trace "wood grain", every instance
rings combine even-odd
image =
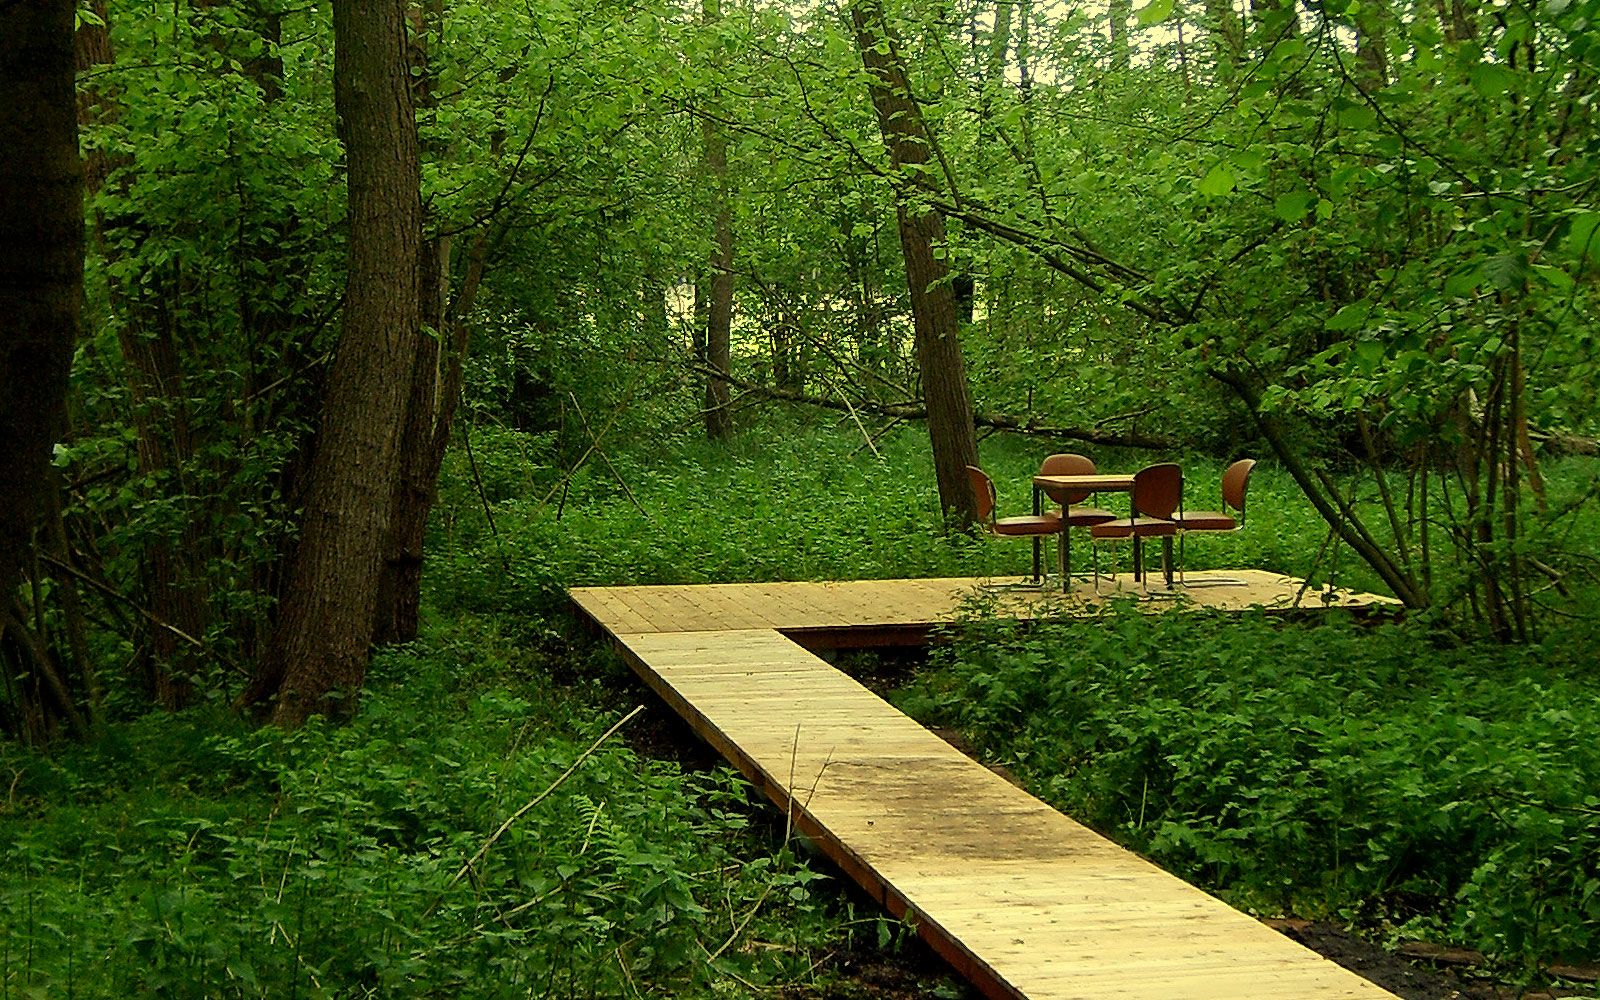
[[[796,831],[809,838],[894,915],[913,919],[920,935],[988,997],[1062,1000],[1066,998],[1376,1000],[1393,996],[1103,838],[958,752],[857,682],[783,635],[781,629],[874,629],[948,622],[978,582],[964,579],[626,588],[582,588],[571,592],[575,603],[607,631],[632,669],[789,816]],[[1270,601],[1286,608],[1300,581],[1256,571],[1233,571],[1245,586],[1198,589],[1191,601],[1146,602],[1158,610],[1204,606],[1238,609]],[[1092,597],[1009,590],[992,595],[1019,616],[1094,612]],[[1362,607],[1388,603],[1372,594],[1335,594],[1343,606]]]

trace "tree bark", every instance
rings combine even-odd
[[[1357,63],[1360,82],[1368,90],[1378,90],[1386,86],[1389,73],[1386,24],[1389,15],[1386,4],[1379,0],[1363,4],[1355,18]]]
[[[295,727],[312,714],[348,715],[356,706],[368,661],[379,579],[399,471],[399,452],[420,326],[418,282],[422,217],[418,137],[408,71],[405,0],[334,0],[333,13],[335,46],[334,97],[348,162],[349,263],[340,338],[330,371],[297,549],[280,613],[258,679],[246,699],[276,695],[272,721]]]
[[[75,91],[74,3],[64,0],[29,0],[0,5],[0,460],[0,601],[7,600],[17,585],[45,485],[52,447],[61,429],[72,353],[80,327],[83,291],[83,167],[79,156]]]
[[[706,361],[716,373],[725,375],[731,372],[731,324],[733,301],[733,238],[726,141],[719,129],[708,119],[702,118],[701,124],[706,168],[714,183],[714,243],[710,266],[710,291],[706,319]],[[706,383],[704,419],[708,438],[717,441],[731,440],[733,433],[728,384],[721,378],[712,375]],[[703,0],[703,24],[714,24],[721,19],[720,0]]]
[[[1244,50],[1244,25],[1231,0],[1205,0],[1204,6],[1207,25],[1212,42],[1217,79],[1224,83],[1230,83],[1236,75]]]
[[[1131,0],[1109,0],[1109,32],[1111,51],[1111,69],[1118,72],[1127,70],[1130,65],[1130,42],[1128,32],[1128,23],[1131,16]]]
[[[914,323],[914,339],[921,376],[941,506],[947,518],[964,525],[976,520],[976,502],[964,467],[979,464],[971,398],[959,337],[959,314],[948,265],[936,252],[946,237],[942,219],[935,211],[915,206],[903,195],[897,205],[897,221],[905,263]],[[906,74],[880,0],[857,0],[849,9],[864,65],[872,79],[870,92],[882,135],[895,170],[920,168],[928,162],[931,144],[918,105],[912,100]]]
[[[484,273],[488,251],[488,232],[480,232],[472,242],[460,290],[437,317],[438,342],[426,337],[418,356],[402,449],[402,460],[383,575],[380,582],[374,644],[411,641],[418,635],[424,545],[427,522],[436,499],[438,478],[461,399],[463,367],[471,331],[468,323]],[[443,274],[432,275],[435,264],[443,271],[444,263],[426,253],[423,257],[422,309],[425,317],[441,307]],[[428,289],[431,274],[434,288]]]

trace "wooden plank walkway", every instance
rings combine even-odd
[[[796,825],[896,917],[910,914],[922,936],[988,997],[1036,1000],[1067,998],[1374,1000],[1393,996],[1101,837],[977,764],[782,633],[931,626],[950,619],[976,580],[922,580],[582,589],[571,592],[576,604],[609,635],[636,672],[788,815]],[[1291,594],[1299,581],[1234,572],[1251,586],[1196,589],[1197,603],[1238,608],[1247,593]],[[1041,614],[1051,604],[1036,593],[1009,591],[1002,598],[1017,614]],[[1384,602],[1382,598],[1345,593],[1338,602],[1349,608]]]

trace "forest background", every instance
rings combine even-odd
[[[999,564],[959,530],[975,506],[960,467],[978,462],[980,434],[1029,435],[1035,448],[1196,455],[1195,465],[1258,452],[1283,525],[1227,557],[1320,578],[1334,572],[1398,596],[1432,643],[1499,663],[1542,663],[1556,687],[1593,611],[1597,264],[1596,2],[1148,4],[740,5],[193,2],[168,8],[12,0],[0,7],[3,208],[0,530],[0,726],[14,760],[8,809],[107,801],[106,789],[49,754],[117,754],[135,731],[188,768],[218,760],[219,795],[250,788],[269,819],[300,780],[308,842],[348,827],[357,791],[322,792],[340,754],[382,758],[380,748],[334,729],[254,736],[232,725],[356,716],[372,647],[443,685],[438,657],[497,661],[485,711],[520,711],[485,629],[544,650],[560,589],[573,583],[984,572]],[[1478,923],[1438,902],[1491,862],[1467,859],[1413,910],[1532,970],[1592,946],[1600,901],[1592,792],[1495,775],[1480,784],[1506,827],[1507,795],[1536,801],[1530,876]],[[163,866],[140,894],[150,933],[126,944],[245,990],[268,964],[251,947],[300,940],[285,892],[306,853],[286,839],[274,913],[221,951],[175,930],[171,912],[205,895]],[[686,799],[669,779],[652,793],[693,823],[738,826],[725,777]],[[407,953],[402,978],[426,964],[402,928],[368,920],[353,965]],[[410,808],[411,840],[379,846],[449,855],[431,836],[478,805]],[[1525,701],[1545,729],[1582,731],[1587,694],[1555,699],[1542,688]],[[675,897],[631,943],[676,926],[704,885],[621,878]],[[19,848],[27,901],[72,870],[50,847]],[[591,973],[579,951],[523,973],[552,983]],[[70,974],[100,947],[52,918]],[[5,976],[62,974],[34,958],[42,924],[26,923],[27,966],[7,958]],[[546,707],[551,729],[588,733],[583,711]],[[1015,444],[995,438],[984,464],[1025,469]],[[295,958],[274,973],[298,984],[332,959]],[[438,878],[407,867],[408,892],[450,897]],[[166,834],[192,850],[206,838],[187,813]],[[782,875],[801,900],[810,874],[780,850]],[[1222,855],[1168,830],[1166,840],[1223,868]],[[836,413],[833,427],[773,411],[777,405]],[[216,846],[206,864],[244,864],[242,848]],[[415,770],[384,796],[435,787]],[[1394,858],[1376,893],[1409,883]],[[335,868],[351,879],[363,870],[347,844]],[[586,858],[602,813],[568,849]],[[437,623],[423,627],[423,566]],[[713,526],[662,511],[714,510]],[[482,962],[499,960],[473,917]],[[347,930],[355,911],[316,917]]]

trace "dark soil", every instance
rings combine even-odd
[[[1338,925],[1328,923],[1296,920],[1266,921],[1291,938],[1406,1000],[1512,1000],[1519,995],[1482,980],[1466,979],[1451,969],[1405,958],[1377,947]]]

